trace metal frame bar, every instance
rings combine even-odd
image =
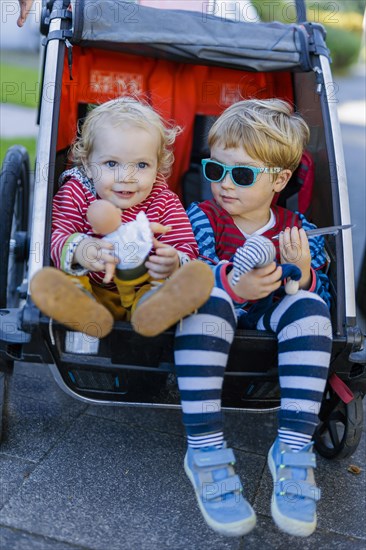
[[[334,85],[331,73],[329,61],[326,56],[320,55],[319,57],[321,70],[323,75],[324,85],[322,92],[324,95],[324,100],[322,103],[323,113],[328,116],[333,139],[327,143],[330,158],[334,158],[334,166],[330,173],[335,172],[337,176],[336,184],[338,189],[338,204],[334,204],[334,212],[336,216],[338,210],[341,218],[334,223],[351,224],[346,171],[342,142],[340,125],[337,110],[337,102],[334,97]],[[342,254],[343,266],[337,261],[337,271],[343,269],[342,277],[338,277],[340,284],[344,283],[345,297],[345,315],[346,319],[351,320],[355,319],[356,315],[354,272],[352,240],[352,234],[351,229],[340,232],[343,233],[338,236],[342,245]],[[323,123],[327,123],[325,115]],[[327,132],[325,138],[329,137]],[[333,200],[335,200],[334,192],[333,194]]]
[[[43,267],[43,260],[46,246],[45,239],[45,232],[49,215],[49,195],[48,191],[53,182],[53,158],[55,151],[55,146],[53,151],[51,146],[57,134],[60,102],[60,88],[57,76],[62,73],[64,48],[64,43],[58,40],[50,40],[47,45],[47,53],[45,60],[40,115],[40,123],[37,147],[33,202],[32,223],[28,273],[28,281],[30,281],[36,272]],[[54,18],[50,24],[50,32],[59,30],[63,27],[61,18]],[[62,9],[63,5],[63,0],[56,0],[53,6],[53,10]]]
[[[126,402],[101,400],[82,396],[76,392],[73,391],[64,381],[56,365],[54,364],[48,364],[49,368],[54,379],[62,391],[71,397],[77,400],[90,405],[121,407],[140,407],[164,409],[173,409],[180,410],[182,405],[159,403]],[[249,408],[227,407],[222,407],[222,410],[241,412],[255,412],[264,414],[279,410],[280,406],[276,407],[266,408],[261,409]]]
[[[306,9],[305,0],[295,0],[296,11],[297,23],[300,24],[307,21],[307,14]]]

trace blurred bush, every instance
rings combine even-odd
[[[366,0],[304,0],[308,8],[311,6],[318,6],[320,10],[334,11],[353,12],[358,13],[362,15],[364,13],[366,5]],[[290,2],[293,0],[289,0]]]
[[[334,70],[343,71],[358,60],[361,44],[362,34],[353,32],[339,28],[331,26],[327,27],[326,26],[327,34],[326,42],[331,54]]]
[[[313,9],[312,10],[310,5],[307,10],[307,17],[309,21],[319,22],[326,27],[335,27],[357,33],[362,34],[363,16],[356,12],[332,11]]]
[[[327,34],[326,42],[331,54],[334,71],[344,72],[348,67],[357,61],[361,47],[363,28],[363,14],[366,4],[365,0],[340,0],[326,1],[306,0],[308,21],[320,23],[325,27]],[[296,12],[294,1],[288,0],[251,0],[258,12],[259,18],[264,21],[271,21],[275,20],[290,23],[296,22]]]

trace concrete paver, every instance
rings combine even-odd
[[[1,489],[0,494],[0,506],[1,508],[18,489],[36,466],[34,462],[22,459],[12,455],[0,454],[0,485]]]
[[[8,438],[0,448],[0,481],[2,485],[0,504],[0,547],[9,550],[77,549],[92,550],[148,550],[197,548],[204,550],[214,549],[301,548],[363,548],[366,543],[366,533],[363,519],[366,472],[365,433],[354,457],[340,461],[329,461],[318,457],[317,479],[324,496],[319,505],[319,525],[316,533],[305,541],[279,533],[270,516],[271,480],[266,464],[267,451],[275,435],[276,414],[226,412],[226,430],[230,444],[234,447],[238,462],[237,471],[243,482],[248,497],[258,513],[258,527],[246,537],[235,539],[222,538],[208,528],[200,515],[191,486],[185,475],[182,465],[185,449],[185,440],[180,421],[180,411],[174,410],[86,406],[66,396],[55,383],[46,365],[16,364],[11,386]],[[351,462],[362,468],[361,474],[355,477],[346,470]]]
[[[59,542],[54,539],[50,539],[34,535],[23,531],[19,531],[12,528],[6,528],[0,527],[0,548],[6,550],[14,549],[15,550],[85,550],[85,547]]]

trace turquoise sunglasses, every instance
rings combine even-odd
[[[202,159],[203,173],[206,178],[211,182],[217,183],[223,180],[228,172],[232,180],[235,185],[241,187],[248,187],[253,185],[256,181],[258,174],[265,173],[275,174],[281,172],[283,168],[275,167],[258,168],[250,166],[236,165],[231,166],[220,163],[220,162],[209,159]]]

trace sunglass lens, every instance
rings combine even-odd
[[[205,176],[208,180],[216,182],[220,181],[223,177],[224,169],[221,165],[214,162],[208,162],[205,166]]]
[[[254,175],[253,171],[249,168],[243,167],[236,167],[238,168],[233,168],[232,173],[233,178],[236,184],[240,186],[249,186],[253,184],[254,179]]]

